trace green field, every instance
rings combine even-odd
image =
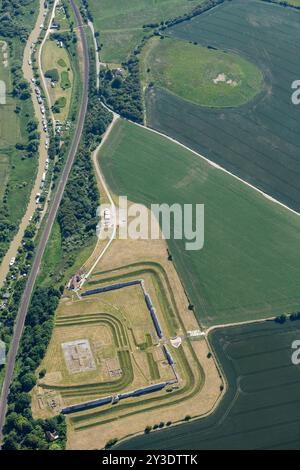
[[[59,80],[55,87],[48,86],[48,89],[52,105],[56,104],[60,111],[56,113],[56,118],[62,121],[66,120],[68,118],[73,99],[73,93],[74,95],[73,87],[74,81],[77,81],[76,75],[78,74],[77,65],[75,60],[71,60],[71,56],[67,49],[59,47],[54,40],[47,40],[43,46],[42,63],[43,72],[45,73],[48,71],[56,70],[58,74]]]
[[[263,92],[246,104],[237,108],[205,108],[189,102],[161,88],[148,91],[146,98],[148,124],[190,147],[299,212],[300,212],[300,193],[299,188],[300,166],[299,152],[300,144],[300,116],[299,107],[292,104],[291,96],[292,92],[291,85],[300,72],[299,61],[295,60],[297,53],[297,44],[300,40],[300,14],[297,10],[255,0],[242,1],[236,0],[232,2],[226,2],[213,10],[166,30],[165,34],[173,38],[235,52],[248,59],[262,71],[265,83]]]
[[[176,17],[189,11],[195,6],[200,4],[203,0],[103,0],[89,0],[89,9],[92,15],[95,28],[96,31],[100,32],[100,42],[103,46],[101,52],[101,60],[107,62],[120,63],[125,60],[129,54],[141,40],[145,34],[143,29],[143,25],[151,23],[156,23]]]
[[[145,58],[143,68],[147,81],[166,89],[185,99],[202,106],[215,107],[235,107],[246,103],[262,90],[263,78],[259,69],[239,55],[212,49],[195,44],[180,40],[166,38],[162,40],[154,37],[147,47],[149,51],[144,53]]]
[[[205,203],[205,239],[204,248],[199,251],[186,251],[184,241],[170,239],[169,246],[186,289],[196,309],[197,316],[201,323],[207,325],[246,320],[279,314],[285,311],[300,309],[300,296],[298,278],[300,271],[299,251],[300,247],[300,218],[271,202],[234,178],[210,166],[199,157],[162,137],[127,122],[119,121],[113,130],[100,155],[102,169],[109,185],[115,194],[127,195],[130,200],[148,205],[152,203]]]
[[[211,336],[211,342],[217,354],[228,381],[228,391],[216,411],[208,417],[165,430],[144,435],[120,444],[117,450],[160,449],[169,450],[194,449],[210,449],[214,450],[225,449],[278,449],[299,449],[300,430],[299,425],[300,419],[299,396],[300,391],[299,368],[291,363],[291,344],[295,339],[299,339],[300,324],[289,322],[285,325],[277,325],[273,322],[266,322],[265,324],[227,328],[213,332]]]

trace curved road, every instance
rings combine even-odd
[[[1,394],[0,403],[0,443],[2,440],[2,430],[5,422],[5,418],[9,389],[13,376],[14,368],[19,345],[23,330],[33,288],[37,277],[44,252],[63,194],[75,157],[82,134],[88,101],[89,63],[88,45],[80,13],[73,0],[70,0],[71,5],[74,12],[82,44],[83,64],[83,93],[80,111],[76,130],[63,172],[52,203],[46,223],[37,248],[36,253],[30,274],[22,297],[20,306],[15,325],[14,335],[8,355],[7,360],[6,371]]]

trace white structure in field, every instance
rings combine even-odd
[[[2,80],[0,80],[0,105],[5,105],[6,103],[6,85],[4,81]]]

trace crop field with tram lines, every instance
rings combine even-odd
[[[187,145],[228,170],[299,212],[300,208],[299,178],[300,174],[299,150],[300,146],[300,116],[299,107],[292,104],[292,84],[300,75],[300,66],[297,56],[297,45],[300,39],[299,21],[300,11],[256,0],[237,0],[233,2],[226,2],[218,7],[191,20],[167,29],[164,33],[168,37],[236,53],[253,63],[260,69],[264,77],[263,90],[253,100],[242,106],[236,108],[222,109],[201,107],[187,101],[159,87],[150,88],[146,94],[147,113],[149,126],[159,130]]]

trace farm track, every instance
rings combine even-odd
[[[206,162],[213,167],[231,176],[243,184],[257,192],[269,201],[278,205],[298,216],[300,215],[298,212],[281,202],[247,181],[236,175],[236,174],[217,164],[199,152],[173,138],[165,133],[147,126],[134,123],[131,123],[145,129],[170,141],[184,149],[189,151]],[[93,154],[93,161],[100,184],[104,182],[104,189],[110,201],[113,200],[110,191],[105,182],[103,174],[97,156],[98,156],[102,146],[109,136],[113,128],[115,123],[120,116],[103,103],[104,107],[113,113],[113,121],[105,135],[103,140]],[[106,247],[101,252],[93,265],[85,277],[83,283],[90,277],[96,266],[107,250],[113,241],[113,233]],[[96,245],[94,252],[90,258],[85,264],[86,266],[90,265],[92,259],[94,259],[99,249]],[[100,70],[100,64],[99,55],[95,49],[97,66],[95,69]]]

